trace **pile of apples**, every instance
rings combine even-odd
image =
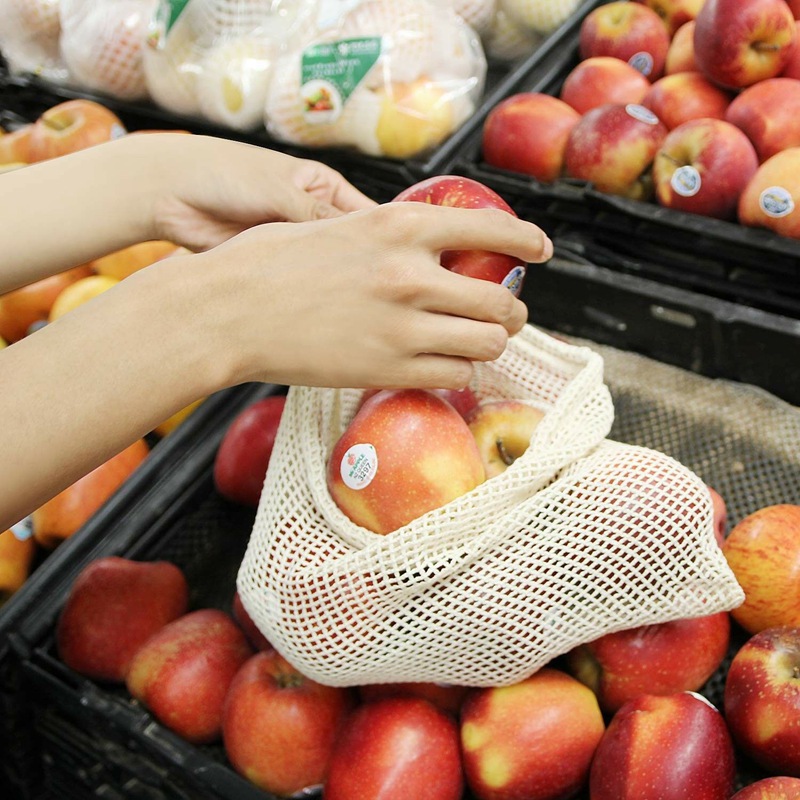
[[[579,33],[579,63],[566,75],[557,97],[539,92],[520,92],[499,103],[488,115],[482,131],[483,158],[488,164],[551,182],[563,176],[587,181],[600,191],[643,201],[654,201],[664,207],[768,229],[781,236],[800,238],[800,44],[798,0],[634,0],[601,4],[581,21]]]
[[[747,598],[731,612],[620,631],[580,646],[513,686],[475,688],[429,683],[326,687],[306,677],[281,656],[254,625],[234,588],[229,611],[212,608],[189,609],[189,587],[184,572],[170,562],[107,557],[92,561],[77,578],[59,617],[56,640],[59,657],[72,669],[103,684],[122,685],[165,726],[195,745],[222,742],[230,766],[256,786],[281,796],[320,789],[326,799],[426,797],[430,800],[510,800],[521,797],[545,800],[582,796],[597,800],[729,800],[789,800],[800,798],[800,617],[795,576],[800,566],[800,506],[787,504],[760,508],[736,524],[727,536],[725,500],[713,492],[718,541]],[[721,709],[698,693],[726,661],[734,629],[744,641],[727,668]],[[751,770],[754,763],[762,779],[735,792],[737,765]]]

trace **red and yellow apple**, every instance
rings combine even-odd
[[[800,80],[800,22],[796,18],[795,23],[796,34],[795,37],[795,43],[791,51],[780,77],[790,78]]]
[[[579,52],[583,59],[599,56],[610,56],[627,62],[647,78],[654,80],[663,74],[665,61],[670,42],[670,35],[665,24],[657,13],[646,5],[620,0],[601,4],[586,15],[581,24],[579,34]]]
[[[30,163],[31,159],[30,148],[30,138],[33,131],[33,123],[30,123],[15,130],[6,132],[0,130],[0,164],[5,165]]]
[[[740,129],[722,119],[700,118],[682,123],[668,133],[662,143],[654,160],[652,173],[657,202],[665,207],[721,219],[732,220],[736,218],[739,198],[758,167],[758,158],[752,143]]]
[[[595,695],[580,682],[561,671],[546,667],[524,680],[509,686],[474,690],[464,701],[461,711],[460,731],[465,773],[469,789],[476,800],[555,800],[574,796],[586,784],[592,759],[605,730],[605,724]]]
[[[651,87],[650,81],[634,68],[625,62],[610,56],[597,56],[587,58],[579,62],[567,75],[560,90],[560,99],[581,114],[605,104],[640,103]]]
[[[705,0],[636,0],[646,5],[657,13],[667,28],[668,34],[672,37],[681,26],[695,19]]]
[[[800,526],[800,505],[780,504],[762,508],[744,518],[733,527],[723,545],[723,553],[745,595],[744,602],[730,612],[736,622],[751,633],[778,626],[800,626]]]
[[[784,776],[764,778],[746,786],[733,795],[732,800],[800,800],[800,779]]]
[[[746,226],[766,228],[779,235],[800,240],[800,147],[795,147],[779,152],[760,165],[741,195],[738,207],[738,218],[740,223]]]
[[[92,267],[96,273],[116,278],[120,280],[139,270],[175,253],[179,248],[171,242],[160,240],[154,240],[135,244],[101,257],[91,262]]]
[[[732,94],[710,82],[700,72],[683,72],[664,76],[653,84],[641,100],[642,105],[652,110],[665,125],[670,130],[687,121],[704,117],[718,119],[725,119],[726,111],[732,100]]]
[[[0,606],[22,587],[30,574],[36,553],[36,543],[27,532],[22,536],[9,529],[0,533]]]
[[[777,627],[765,629],[751,637],[735,654],[727,673],[724,691],[724,711],[728,726],[738,747],[771,774],[800,777],[800,646],[800,627]]]
[[[440,396],[451,404],[465,420],[479,402],[477,397],[470,387],[465,387],[461,389],[427,389]],[[382,390],[380,389],[369,389],[364,391],[360,401],[359,408],[368,399]]]
[[[240,594],[237,589],[234,593],[231,612],[234,619],[242,629],[249,642],[254,649],[258,651],[266,651],[274,649],[271,644],[256,625],[244,607]]]
[[[778,75],[783,71],[796,40],[796,28],[792,14],[785,0],[706,0],[696,17],[693,38],[695,58],[699,69],[712,81],[724,87],[739,89]]]
[[[400,695],[409,695],[426,699],[442,710],[457,716],[464,700],[471,690],[469,687],[428,682],[401,682],[397,683],[366,684],[359,687],[359,695],[362,701],[368,702],[379,698]]]
[[[576,110],[562,100],[544,93],[527,92],[513,95],[502,101],[489,112],[484,124],[482,134],[482,151],[485,162],[492,166],[533,176],[538,180],[548,183],[560,177],[563,171],[564,152],[568,135],[580,116]]]
[[[246,661],[233,678],[225,699],[222,729],[225,752],[235,770],[261,789],[282,796],[289,796],[307,789],[316,788],[326,780],[334,747],[342,732],[343,725],[356,703],[353,690],[337,687],[324,686],[304,676],[275,651],[256,653]]]
[[[675,33],[671,41],[667,54],[665,64],[665,74],[670,74],[699,71],[694,52],[694,34],[695,22],[693,20],[683,24]]]
[[[72,310],[105,292],[119,283],[119,279],[106,275],[93,274],[87,277],[81,278],[67,286],[61,291],[53,303],[48,316],[48,321],[52,322]]]
[[[492,208],[499,209],[516,216],[512,208],[495,191],[476,180],[455,175],[433,176],[417,183],[402,191],[394,198],[393,202],[419,202],[442,206],[466,208]],[[510,255],[479,250],[452,250],[441,253],[441,263],[445,268],[457,273],[502,284],[508,287],[516,296],[520,295],[526,268]]]
[[[652,111],[636,104],[620,105],[610,104],[593,109],[585,114],[570,133],[565,154],[566,172],[569,176],[591,182],[599,191],[640,200],[649,199],[652,195],[651,165],[668,131]]]

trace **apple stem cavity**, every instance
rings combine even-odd
[[[502,439],[498,438],[496,441],[496,446],[501,459],[506,466],[512,465],[516,459],[508,451]]]
[[[752,47],[756,52],[761,53],[767,53],[777,51],[781,49],[782,45],[776,43],[772,43],[768,42],[759,41],[753,43]]]

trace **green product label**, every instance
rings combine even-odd
[[[184,11],[190,0],[166,0],[162,5],[166,7],[165,14],[165,32],[169,32],[169,31],[177,20],[181,13]]]
[[[337,119],[345,102],[377,61],[381,53],[382,37],[361,37],[317,44],[306,49],[302,54],[301,69],[301,92],[306,120],[310,122],[331,122]]]
[[[191,0],[161,0],[149,22],[147,32],[146,41],[148,46],[154,49],[162,49],[165,45],[167,35],[188,4]]]

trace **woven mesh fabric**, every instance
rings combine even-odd
[[[607,440],[614,414],[600,356],[585,347],[571,346],[527,325],[495,363],[477,365],[473,389],[481,400],[509,398],[521,399],[546,411],[525,454],[501,475],[384,537],[354,525],[334,504],[326,486],[326,459],[360,401],[359,390],[290,389],[254,527],[236,582],[246,608],[266,637],[303,673],[320,682],[339,686],[411,680],[491,687],[516,682],[571,648],[610,631],[730,609],[743,598],[713,538],[711,501],[702,481],[684,466],[657,451]]]

